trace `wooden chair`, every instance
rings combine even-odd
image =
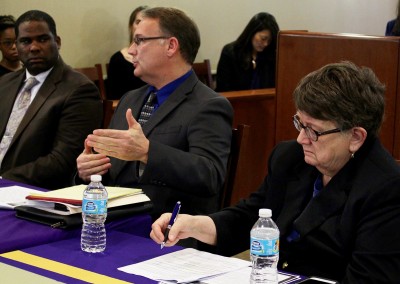
[[[108,128],[109,124],[114,113],[113,100],[102,100],[103,104],[103,122],[102,126],[104,129]]]
[[[195,63],[193,63],[192,67],[194,71],[199,79],[201,81],[209,87],[213,89],[214,89],[212,77],[210,60],[209,59],[205,59],[203,62]]]
[[[222,191],[220,199],[220,209],[230,206],[231,204],[232,193],[235,191],[237,186],[235,182],[236,180],[240,162],[242,157],[244,153],[243,149],[246,147],[248,141],[250,126],[244,124],[240,124],[232,130],[231,152],[228,159],[228,163],[227,172],[224,185]]]
[[[102,101],[107,99],[103,75],[102,68],[101,64],[96,64],[92,67],[89,67],[75,68],[75,70],[85,75],[91,80],[95,83],[99,90]]]

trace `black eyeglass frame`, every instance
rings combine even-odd
[[[163,39],[167,39],[170,37],[165,36],[149,37],[139,37],[137,36],[133,38],[132,43],[132,44],[136,44],[138,46],[142,44],[140,43],[142,43],[149,40]]]
[[[296,129],[300,132],[302,128],[303,130],[304,128],[307,137],[311,140],[315,142],[318,141],[318,137],[329,134],[341,132],[342,130],[339,128],[337,128],[321,132],[319,131],[317,131],[308,126],[304,126],[300,121],[297,115],[294,115],[293,118],[293,122]]]
[[[3,40],[5,41],[0,41],[0,44],[5,46],[7,49],[11,49],[14,44],[16,44],[16,43],[15,39],[14,41],[10,40]]]

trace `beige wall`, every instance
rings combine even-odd
[[[105,64],[113,53],[128,43],[127,21],[131,12],[138,5],[161,6],[170,6],[179,8],[187,12],[198,24],[201,34],[202,43],[196,61],[200,61],[206,58],[211,60],[212,67],[216,68],[222,46],[236,38],[253,15],[261,11],[266,11],[271,13],[276,17],[281,29],[302,29],[319,32],[350,33],[357,33],[371,35],[384,35],[386,23],[395,16],[397,0],[246,0],[165,0],[161,1],[95,0],[1,0],[1,14],[11,14],[17,17],[27,10],[34,9],[42,10],[52,15],[56,22],[58,31],[62,41],[61,53],[65,61],[73,67],[80,67],[92,65],[99,63]]]

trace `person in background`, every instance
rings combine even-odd
[[[241,34],[235,41],[224,46],[217,66],[216,83],[216,91],[221,92],[239,90],[245,90],[254,89],[275,87],[275,76],[277,37],[279,31],[279,27],[273,15],[265,12],[261,12],[253,16]]]
[[[102,106],[98,90],[94,84],[83,75],[75,71],[63,62],[59,53],[61,40],[56,31],[56,25],[52,17],[43,11],[31,10],[21,15],[15,23],[16,45],[20,59],[24,63],[24,68],[18,71],[9,73],[0,78],[0,177],[48,189],[55,189],[73,185],[76,169],[76,159],[81,151],[86,136],[101,125],[102,119]]]
[[[141,79],[134,75],[134,67],[132,63],[132,56],[128,52],[129,46],[124,48],[112,55],[109,62],[107,73],[107,85],[106,83],[107,91],[107,99],[112,99],[114,100],[119,99],[127,92],[138,88],[146,84]],[[129,26],[130,44],[132,44],[133,37],[135,30],[137,26],[140,22],[142,18],[141,11],[149,7],[145,6],[138,6],[131,14],[129,20]]]
[[[400,1],[398,1],[397,8],[397,16],[396,18],[389,21],[388,22],[386,26],[385,35],[386,36],[400,36]]]
[[[257,219],[259,208],[272,208],[272,217],[280,229],[280,256],[278,269],[307,276],[313,275],[332,279],[345,283],[399,283],[400,273],[400,167],[379,141],[378,134],[384,117],[384,88],[370,68],[360,68],[349,62],[342,62],[327,65],[303,78],[295,90],[293,97],[297,111],[293,117],[294,127],[300,132],[296,141],[285,141],[277,145],[269,158],[268,174],[259,189],[245,200],[241,200],[237,205],[208,216],[179,215],[169,233],[168,245],[174,245],[178,239],[193,237],[207,244],[214,245],[217,253],[228,256],[249,249],[250,230]],[[164,213],[152,226],[151,238],[158,243],[162,243],[171,213]]]
[[[18,57],[18,54],[15,43],[15,29],[14,31],[15,24],[15,20],[13,16],[9,15],[0,16],[0,50],[2,55],[2,59],[0,62],[0,77],[5,74],[21,69],[22,67],[21,63]]]
[[[142,188],[154,203],[153,217],[158,217],[162,213],[171,210],[177,201],[182,201],[182,212],[190,212],[194,214],[204,214],[215,212],[218,208],[219,195],[224,182],[230,148],[232,129],[233,109],[228,100],[202,83],[193,71],[192,66],[200,45],[200,35],[196,24],[182,11],[174,8],[159,7],[143,10],[142,19],[136,29],[129,52],[132,56],[136,76],[149,84],[129,92],[122,97],[116,109],[108,129],[98,129],[87,137],[84,150],[77,160],[78,176],[87,183],[92,174],[102,174],[105,184]],[[97,154],[92,154],[92,147]]]

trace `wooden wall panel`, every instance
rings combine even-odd
[[[302,77],[311,72],[327,64],[344,60],[349,60],[358,65],[370,67],[386,86],[386,109],[385,120],[381,132],[381,141],[389,151],[399,157],[399,150],[394,153],[394,140],[396,109],[396,99],[399,77],[398,71],[399,61],[399,37],[377,37],[340,34],[328,34],[305,32],[280,32],[278,40],[277,77],[276,91],[277,95],[276,142],[296,138],[298,133],[294,128],[291,117],[295,112],[292,96],[293,91]],[[400,127],[399,117],[397,122]],[[397,150],[400,147],[396,145]]]

